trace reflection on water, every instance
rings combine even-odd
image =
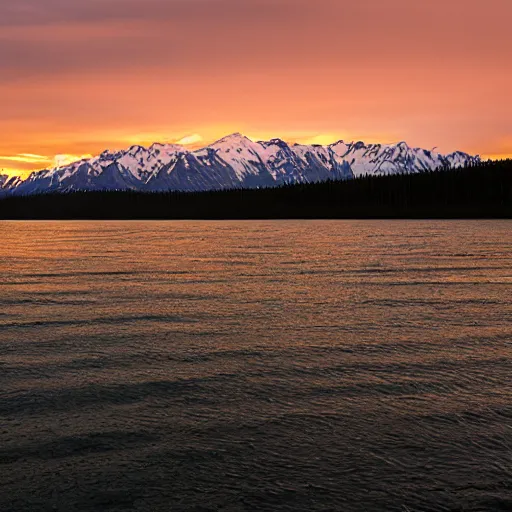
[[[508,221],[477,222],[381,221],[90,223],[92,222],[1,223],[0,332],[0,511],[190,511],[343,511],[512,510],[512,223]]]

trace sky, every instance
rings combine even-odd
[[[195,148],[237,131],[255,139],[282,138],[291,142],[331,143],[340,139],[387,143],[406,140],[410,145],[449,151],[461,150],[487,157],[512,156],[512,0],[215,0],[0,0],[0,173],[17,174],[54,166],[108,149],[121,149],[134,144],[181,141]]]

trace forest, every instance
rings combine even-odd
[[[486,162],[459,169],[440,169],[423,173],[379,176],[366,176],[345,181],[330,181],[260,189],[236,189],[193,193],[185,192],[147,193],[128,191],[106,191],[94,192],[78,191],[27,196],[7,196],[0,199],[0,219],[213,219],[337,219],[360,218],[512,218],[512,159]]]

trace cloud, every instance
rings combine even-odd
[[[184,137],[177,141],[177,144],[184,145],[194,145],[203,141],[203,137],[201,135],[197,134],[193,134]]]
[[[25,154],[12,155],[8,156],[0,156],[0,161],[17,162],[31,164],[43,163],[47,163],[51,161],[48,157],[39,155],[29,154],[25,153]]]
[[[407,0],[277,0],[17,0],[0,3],[0,67],[3,81],[45,77],[56,80],[69,73],[82,74],[122,71],[151,73],[156,69],[171,69],[177,75],[224,73],[228,75],[255,70],[268,73],[285,69],[312,73],[323,67],[333,67],[340,75],[343,68],[349,73],[367,65],[378,66],[383,78],[396,67],[407,66],[412,75],[427,69],[428,73],[443,72],[439,68],[456,70],[476,63],[502,66],[510,57],[508,21],[512,15],[512,3],[508,0],[489,0],[484,4],[476,0],[432,0],[428,2],[413,2]]]
[[[86,24],[110,21],[146,21],[165,20],[179,22],[206,19],[213,21],[224,19],[233,21],[252,18],[255,22],[271,16],[279,16],[305,0],[138,0],[17,0],[0,3],[0,25],[12,27],[26,27],[49,26],[61,23],[81,23]]]
[[[78,155],[66,154],[59,154],[54,156],[53,163],[53,168],[59,168],[81,160],[92,158],[91,154]]]

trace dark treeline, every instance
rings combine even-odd
[[[512,160],[488,162],[456,170],[440,170],[422,173],[360,178],[347,181],[333,181],[311,184],[303,184],[264,189],[246,189],[191,193],[179,192],[158,193],[120,192],[77,192],[20,197],[6,197],[0,200],[0,218],[5,219],[253,219],[306,218],[512,218]]]

